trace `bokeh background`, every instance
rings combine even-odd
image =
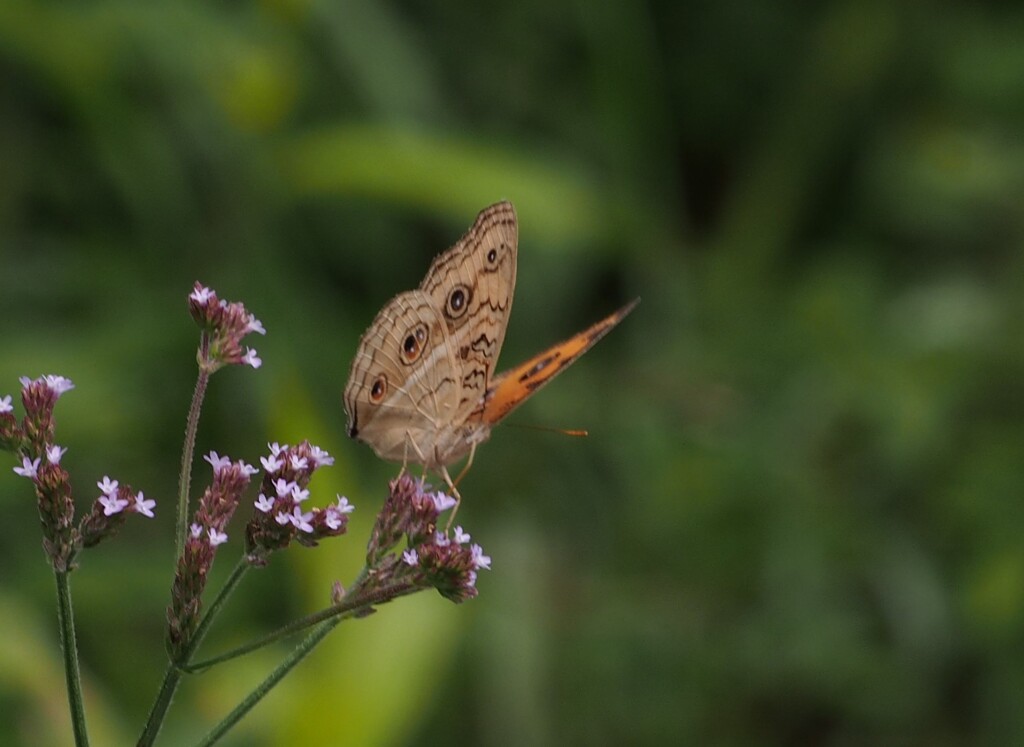
[[[163,673],[162,622],[171,573],[174,493],[184,420],[194,380],[196,334],[184,301],[195,279],[248,306],[267,326],[260,371],[229,369],[213,377],[198,446],[255,462],[269,441],[313,440],[338,458],[312,485],[321,506],[343,492],[358,505],[349,536],[314,550],[292,549],[249,578],[207,642],[211,654],[324,605],[332,580],[350,581],[394,468],[345,436],[340,394],[359,335],[387,298],[418,283],[433,256],[458,237],[484,205],[508,197],[520,214],[519,288],[501,363],[508,367],[640,295],[642,304],[619,328],[510,420],[520,424],[590,429],[587,440],[503,426],[481,450],[463,488],[462,522],[494,559],[478,599],[457,608],[433,593],[399,601],[367,619],[345,624],[223,742],[232,745],[436,744],[997,745],[1024,744],[1024,9],[1015,3],[728,0],[724,2],[332,0],[3,2],[0,11],[0,393],[17,393],[19,374],[63,373],[78,386],[58,404],[58,435],[82,511],[107,473],[160,500],[156,521],[131,520],[116,539],[84,554],[72,579],[94,744],[132,744]],[[49,572],[39,545],[34,498],[9,463],[0,470],[0,744],[62,745],[70,743]],[[275,665],[286,644],[187,680],[170,714],[163,744],[191,744]],[[215,568],[212,589],[240,552],[244,506]]]

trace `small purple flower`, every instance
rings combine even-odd
[[[279,478],[273,482],[273,487],[275,488],[278,497],[284,497],[291,494],[294,487],[296,487],[296,482],[288,481],[283,478]]]
[[[58,465],[64,453],[66,453],[67,449],[54,445],[46,447],[46,454],[48,462],[55,465]]]
[[[104,507],[103,515],[110,516],[119,513],[128,506],[128,501],[118,498],[116,494],[104,494],[98,499],[100,504]]]
[[[189,299],[195,301],[198,305],[203,306],[208,304],[213,293],[213,292],[209,287],[202,286],[197,283],[195,288],[189,296]]]
[[[344,515],[353,511],[355,507],[349,503],[347,498],[339,495],[337,504],[326,507],[325,512],[325,524],[332,530],[336,530],[342,526]]]
[[[278,524],[283,525],[291,523],[291,515],[287,513],[282,512],[278,512],[275,516],[275,520]]]
[[[13,412],[12,399],[12,395],[7,395],[0,398],[0,414],[8,413]]]
[[[118,481],[109,479],[109,476],[105,476],[97,485],[101,492],[108,496],[116,493],[119,485]]]
[[[291,494],[294,500],[300,503],[308,499],[310,494],[310,490],[301,488],[298,484],[293,484]]]
[[[455,506],[457,502],[454,498],[439,491],[432,495],[433,500],[439,513]]]
[[[418,554],[415,548],[403,551],[402,559],[405,563],[410,566],[415,566],[418,564],[419,560]]]
[[[34,460],[29,459],[29,457],[23,457],[22,463],[22,467],[16,467],[12,469],[18,475],[32,479],[37,478],[37,471],[40,465],[41,459],[37,458]]]
[[[250,477],[258,472],[259,470],[253,466],[246,463],[240,460],[239,462],[239,466],[242,473]]]
[[[228,535],[215,529],[212,526],[208,531],[208,535],[211,546],[215,547],[220,545],[227,541]]]
[[[333,465],[335,460],[329,453],[317,446],[313,445],[310,446],[311,456],[315,467],[328,466]]]
[[[483,554],[482,546],[474,543],[471,547],[471,559],[474,567],[490,570],[491,557]]]
[[[257,355],[257,351],[247,347],[246,352],[242,357],[240,363],[244,365],[248,365],[255,369],[261,368],[262,360]]]
[[[275,501],[261,493],[258,498],[258,499],[254,504],[257,509],[264,513],[269,513],[273,508]]]
[[[212,451],[207,455],[202,458],[211,464],[215,473],[225,469],[231,465],[231,461],[229,457],[225,456],[219,456],[216,451]]]
[[[261,457],[260,460],[265,471],[269,474],[277,472],[284,465],[284,461],[276,456],[271,456],[269,457]]]
[[[266,331],[261,322],[254,315],[250,313],[246,330],[251,333],[254,332],[262,335],[266,335]]]
[[[134,511],[149,518],[154,518],[154,514],[152,510],[156,504],[156,500],[146,500],[142,491],[139,491],[135,498]]]
[[[279,444],[276,442],[271,442],[273,443],[268,443],[268,447],[272,455],[276,457],[283,451],[289,448],[287,444]]]
[[[192,523],[189,530],[191,535],[194,539],[198,539],[202,535],[203,527],[197,523]]]
[[[27,377],[20,377],[19,381],[24,389],[28,389],[33,384],[40,383],[44,385],[57,397],[74,388],[74,384],[70,380],[65,377],[57,375],[44,375],[34,380]]]
[[[296,454],[290,454],[289,460],[292,468],[297,471],[308,469],[308,461],[306,457],[302,457]]]
[[[74,385],[71,380],[63,376],[55,375],[44,375],[44,380],[47,385],[58,397],[62,394],[74,388]]]
[[[450,545],[451,541],[442,531],[436,531],[434,539],[434,544],[440,547],[446,547]]]
[[[310,520],[313,516],[312,512],[303,513],[299,507],[295,506],[292,513],[288,518],[294,526],[301,531],[308,533],[312,533],[313,529]]]
[[[454,530],[454,541],[458,544],[463,544],[469,541],[471,538],[470,534],[464,532],[462,526],[456,526]]]
[[[333,531],[341,527],[343,516],[334,505],[326,507],[325,512],[324,524]]]

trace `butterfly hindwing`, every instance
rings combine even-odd
[[[493,426],[581,356],[629,314],[639,301],[637,299],[578,334],[540,353],[512,369],[501,373],[493,381],[486,395],[482,417],[484,422]]]

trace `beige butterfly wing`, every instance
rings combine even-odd
[[[455,245],[434,260],[419,289],[397,295],[379,313],[361,339],[343,396],[349,419],[349,435],[368,443],[383,459],[424,464],[429,468],[443,467],[462,456],[488,435],[490,427],[482,418],[484,400],[505,335],[514,290],[517,253],[517,224],[513,205],[503,201],[481,211],[473,225]]]
[[[482,210],[466,234],[453,246],[435,259],[419,288],[432,298],[446,325],[459,372],[461,393],[453,420],[456,425],[480,408],[491,381],[506,332],[513,299],[517,264],[518,231],[515,210],[510,202],[502,201]]]
[[[363,335],[352,364],[344,395],[349,435],[368,443],[380,457],[395,461],[408,461],[435,466],[434,454],[437,434],[454,417],[460,397],[459,370],[446,326],[431,296],[419,290],[401,293],[386,304]]]

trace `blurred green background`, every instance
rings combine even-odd
[[[0,393],[18,393],[18,375],[66,374],[78,387],[58,404],[58,432],[81,511],[97,496],[92,484],[107,473],[159,499],[157,521],[131,520],[118,537],[85,554],[72,580],[94,744],[132,743],[163,673],[162,624],[172,565],[173,498],[197,335],[184,300],[197,278],[263,319],[262,370],[232,368],[213,377],[198,446],[255,462],[269,440],[311,439],[338,457],[312,484],[320,506],[344,492],[358,505],[349,536],[311,551],[295,547],[249,577],[204,649],[212,654],[325,604],[332,580],[351,581],[394,468],[345,436],[340,396],[358,337],[387,298],[418,283],[433,256],[457,238],[483,206],[508,197],[521,219],[518,292],[501,363],[505,368],[582,328],[636,295],[644,302],[616,331],[510,420],[521,424],[590,429],[588,440],[502,426],[481,450],[466,481],[460,519],[494,559],[478,599],[457,608],[433,593],[399,601],[367,619],[343,625],[224,742],[231,745],[433,744],[1002,745],[1024,742],[1024,9],[1015,3],[725,1],[487,2],[272,0],[261,2],[2,2],[0,17]],[[40,549],[34,498],[10,465],[0,469],[0,744],[62,745],[70,743],[48,567]],[[187,680],[172,710],[162,744],[192,743],[280,660],[285,644]],[[242,506],[214,570],[213,588],[234,562],[250,509]]]

